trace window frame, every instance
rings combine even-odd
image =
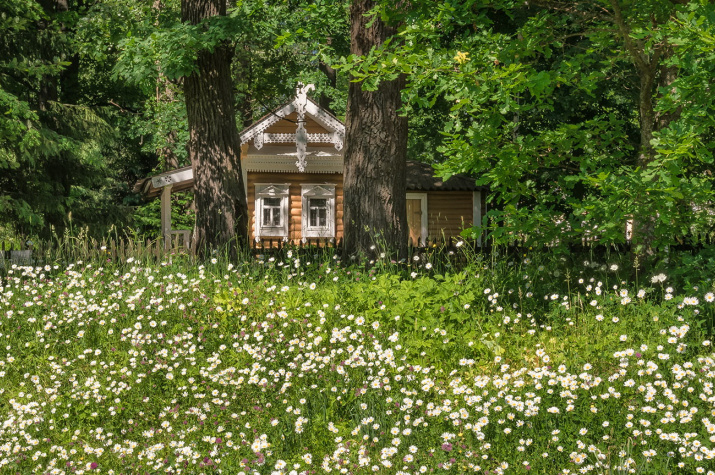
[[[335,184],[303,184],[301,187],[301,202],[302,206],[301,221],[301,234],[302,238],[329,238],[333,239],[336,237],[335,228],[335,218],[336,214],[335,205]],[[310,226],[310,199],[326,199],[326,226]]]
[[[257,241],[265,237],[281,237],[285,240],[288,239],[289,227],[289,220],[290,184],[255,184],[255,207],[254,211],[255,217],[255,226],[254,230],[255,240]],[[276,226],[263,224],[264,216],[264,199],[269,198],[280,198],[280,224]]]

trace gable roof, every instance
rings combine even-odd
[[[345,132],[344,124],[308,97],[307,93],[315,89],[314,85],[310,84],[306,85],[299,84],[296,90],[296,94],[292,100],[266,115],[261,119],[244,130],[240,135],[242,145],[252,140],[255,150],[262,150],[264,143],[294,143],[296,148],[296,166],[300,172],[304,172],[307,166],[308,144],[332,144],[337,151],[342,150],[344,142]],[[280,127],[272,133],[268,132],[269,128],[293,114],[294,120],[288,120],[296,125],[294,129]],[[309,121],[317,126],[311,131],[306,127]]]
[[[264,132],[271,126],[281,120],[288,120],[287,117],[298,109],[297,102],[300,96],[296,95],[291,101],[286,102],[269,112],[252,124],[244,129],[240,132],[241,142],[242,145],[255,138],[259,133]],[[345,133],[345,126],[340,120],[331,113],[323,108],[310,97],[306,97],[305,112],[308,116],[327,129],[331,131],[336,132],[344,138]]]
[[[476,186],[476,179],[462,174],[454,175],[445,181],[438,177],[434,176],[435,170],[430,164],[411,160],[407,160],[407,167],[406,171],[407,179],[407,191],[475,191],[487,189],[485,186]]]
[[[453,175],[450,179],[445,181],[440,178],[434,176],[434,170],[431,165],[425,163],[407,160],[406,175],[407,184],[406,191],[475,191],[487,189],[483,186],[477,186],[474,178],[464,175]],[[194,183],[192,166],[188,166],[139,180],[132,190],[143,195],[144,199],[151,199],[159,196],[164,185],[172,184],[172,192],[184,191],[193,188]]]
[[[342,173],[342,152],[345,135],[345,125],[333,115],[307,96],[307,92],[315,89],[313,85],[299,85],[294,98],[268,113],[240,133],[242,146],[253,140],[253,145],[246,156],[242,156],[242,164],[245,180],[247,171],[255,171],[285,173],[306,173],[306,157],[310,156],[312,160],[327,160],[331,163],[328,168],[324,163],[318,170],[310,169],[309,173],[317,172]],[[464,175],[455,175],[445,181],[434,176],[434,170],[430,164],[407,160],[407,191],[475,191],[487,188],[476,185],[475,179]],[[137,181],[134,187],[134,191],[143,195],[146,200],[160,195],[163,186],[172,184],[172,191],[183,191],[192,188],[194,183],[192,166],[188,166],[163,173]],[[295,133],[283,133],[294,129],[287,124],[296,124]],[[274,144],[262,151],[264,143]],[[298,158],[297,170],[291,161]],[[306,148],[309,143],[318,146],[310,148]],[[335,150],[326,149],[331,143]],[[295,144],[295,148],[286,145],[290,143]],[[288,121],[281,125],[280,121]]]

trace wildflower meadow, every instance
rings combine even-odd
[[[406,264],[386,262],[345,266],[333,255],[311,257],[290,251],[234,262],[216,258],[202,266],[179,258],[158,263],[93,261],[8,267],[0,291],[0,474],[366,474],[476,473],[485,474],[715,474],[715,355],[712,347],[715,295],[706,267],[664,266],[661,272],[639,273],[626,261],[606,257],[578,260],[530,256],[472,256],[468,265],[459,268],[434,262],[425,254]]]

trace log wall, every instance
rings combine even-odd
[[[335,222],[336,240],[343,239],[343,187],[341,174],[332,174],[270,173],[248,172],[247,176],[248,186],[247,200],[249,215],[249,234],[252,242],[255,238],[255,184],[290,184],[289,193],[290,197],[289,204],[289,240],[297,242],[303,237],[301,233],[302,207],[302,184],[326,184],[335,185]],[[273,237],[268,239],[277,240]]]
[[[428,221],[428,238],[437,239],[453,237],[458,237],[463,229],[473,226],[473,192],[469,191],[429,191],[427,195]]]

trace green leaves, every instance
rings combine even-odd
[[[713,199],[706,165],[711,164],[715,110],[714,94],[702,94],[712,87],[715,21],[711,6],[698,2],[679,4],[657,0],[640,5],[622,2],[617,13],[611,3],[575,2],[570,12],[498,2],[487,7],[474,2],[463,6],[416,2],[398,17],[403,20],[398,41],[360,58],[349,58],[342,67],[369,87],[399,71],[409,79],[403,98],[410,116],[435,113],[442,119],[435,125],[442,136],[437,173],[446,178],[455,173],[472,173],[479,184],[491,187],[490,235],[499,242],[526,239],[527,244],[579,242],[596,237],[603,243],[625,242],[625,222],[636,216],[655,216],[653,234],[644,238],[657,248],[709,224],[702,212]],[[672,70],[671,78],[656,81],[646,100],[639,90],[647,67],[654,72]],[[634,66],[636,49],[642,65]],[[383,14],[398,16],[385,6]]]

